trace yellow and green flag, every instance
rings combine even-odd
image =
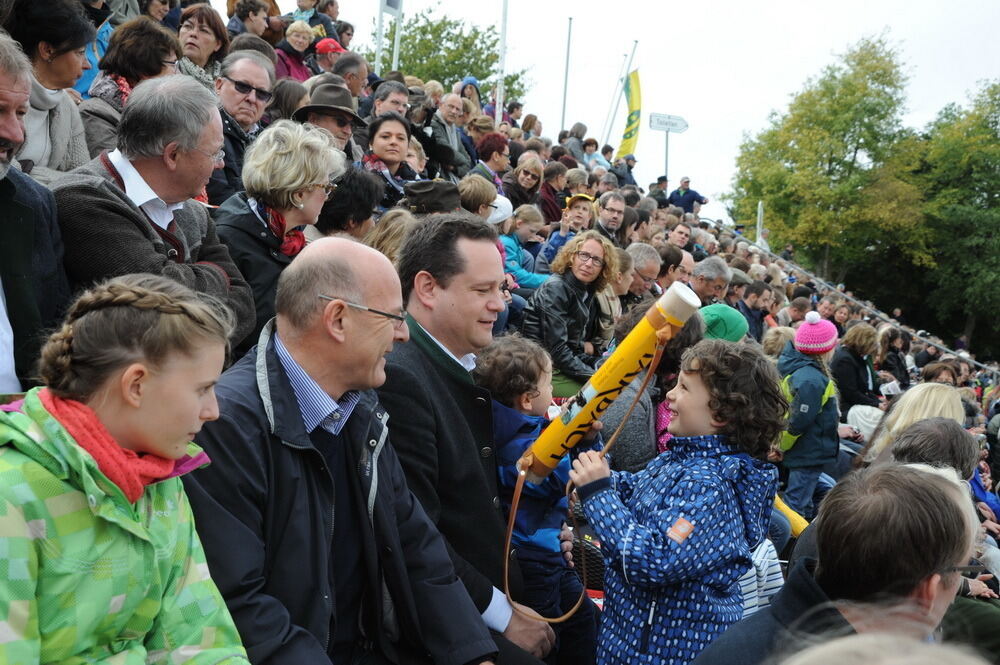
[[[628,115],[625,130],[616,157],[621,158],[629,154],[634,154],[637,144],[641,114],[641,94],[638,70],[634,70],[629,75],[626,81],[624,91],[628,106]]]

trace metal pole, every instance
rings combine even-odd
[[[398,71],[398,69],[401,34],[403,30],[403,14],[400,10],[394,21],[394,31],[395,29],[391,70]]]
[[[625,81],[631,72],[631,67],[637,46],[638,40],[634,40],[633,48],[626,67],[626,71],[623,79],[621,87],[616,98],[611,116],[611,122],[607,128],[607,132],[604,139],[604,143],[608,143],[613,126],[618,107],[620,103],[621,99],[624,94],[625,85]]]
[[[568,78],[570,63],[570,52],[572,32],[572,25],[573,17],[568,17],[568,27],[566,51],[566,58],[564,72],[564,83],[560,129],[561,130],[566,128],[566,120],[565,122],[568,85]]]
[[[609,99],[611,100],[606,118],[599,136],[604,136],[608,131],[608,125],[611,120],[612,106],[614,104],[614,100],[618,93],[618,87],[622,84],[624,73],[624,68],[626,67],[628,59],[628,55],[626,52],[623,57],[622,67],[616,80],[614,90],[612,95]]]
[[[499,74],[496,91],[496,96],[494,114],[494,126],[498,127],[502,120],[505,101],[505,86],[504,82],[507,45],[506,39],[507,33],[508,11],[508,0],[503,0],[502,13],[500,45]]]
[[[668,177],[669,151],[669,135],[670,133],[669,130],[664,132],[665,136],[665,158],[664,175]]]
[[[380,74],[381,70],[381,60],[383,49],[384,28],[383,23],[383,13],[380,1],[378,11],[376,37],[376,49],[375,60],[373,69],[376,74]]]
[[[764,213],[764,205],[762,200],[759,200],[757,210],[757,226],[755,239],[755,243],[759,243],[762,236]]]

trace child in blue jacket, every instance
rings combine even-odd
[[[535,342],[516,335],[499,337],[478,356],[474,376],[478,385],[488,388],[493,396],[494,439],[497,452],[498,481],[505,514],[509,515],[512,497],[518,474],[516,463],[549,422],[544,416],[552,400],[552,364],[547,352]],[[571,460],[566,456],[540,484],[525,483],[516,517],[512,540],[524,581],[525,595],[519,600],[543,616],[553,618],[560,616],[574,606],[582,593],[582,585],[576,572],[568,567],[562,553],[559,534],[567,518],[568,508],[565,490],[569,477]],[[596,608],[588,597],[577,612],[565,622],[552,625],[558,640],[555,651],[559,656],[553,662],[584,665],[593,664],[596,644]],[[599,440],[590,445],[582,442],[578,448],[600,450]]]
[[[677,385],[669,393],[671,447],[638,473],[612,472],[596,453],[584,452],[574,462],[570,476],[583,503],[584,512],[601,541],[606,562],[605,601],[598,641],[597,663],[602,664],[687,665],[711,642],[744,614],[739,579],[752,565],[751,552],[765,538],[776,489],[777,471],[763,459],[782,431],[787,407],[775,369],[756,347],[719,340],[704,340],[684,353]]]

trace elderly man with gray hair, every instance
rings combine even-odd
[[[82,289],[107,278],[130,273],[149,273],[170,277],[192,289],[219,298],[232,309],[238,321],[231,341],[236,345],[254,327],[254,304],[251,291],[216,233],[215,227],[205,207],[193,198],[201,193],[215,168],[222,164],[223,129],[215,95],[189,76],[175,75],[145,80],[134,89],[123,112],[118,132],[117,148],[64,175],[52,186],[65,247],[65,267],[73,288]]]
[[[662,262],[660,254],[653,246],[642,242],[632,242],[626,250],[633,260],[633,278],[628,293],[638,302],[646,295],[658,296],[661,292],[657,280]]]
[[[732,271],[722,258],[715,256],[711,256],[696,264],[693,271],[690,286],[700,298],[704,307],[722,299],[732,278]]]
[[[274,66],[266,57],[255,51],[239,50],[231,53],[223,60],[220,75],[215,82],[215,89],[218,96],[224,136],[224,150],[223,165],[214,171],[206,189],[211,205],[220,205],[233,195],[243,190],[242,173],[245,152],[260,130],[259,122],[271,97],[275,79]]]

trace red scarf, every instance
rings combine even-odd
[[[130,503],[135,503],[142,495],[146,486],[169,476],[173,473],[176,461],[150,454],[140,455],[119,445],[100,421],[94,411],[81,402],[60,398],[54,395],[46,388],[37,393],[43,406],[67,431],[77,444],[93,457],[102,473],[121,489]]]
[[[276,210],[265,206],[264,210],[267,217],[269,228],[276,237],[282,241],[280,248],[281,253],[287,256],[294,257],[302,250],[305,245],[305,238],[304,233],[300,230],[291,230],[286,232],[286,223],[282,214]]]
[[[109,74],[109,78],[116,84],[120,95],[122,108],[124,107],[132,91],[132,88],[124,77],[114,74]]]

